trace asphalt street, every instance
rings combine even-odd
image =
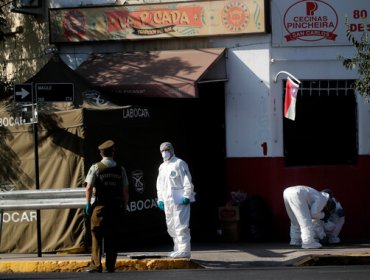
[[[5,280],[46,280],[59,279],[57,280],[67,279],[71,280],[78,279],[87,279],[91,280],[104,279],[147,280],[165,280],[169,279],[184,280],[194,279],[203,280],[226,280],[224,279],[241,280],[249,279],[258,280],[285,280],[289,279],[302,280],[325,280],[329,279],[342,280],[368,280],[370,273],[370,266],[340,266],[318,267],[308,267],[260,268],[238,269],[228,269],[216,270],[212,269],[170,270],[146,271],[131,271],[111,273],[91,274],[82,272],[78,273],[18,273],[0,274],[0,279]]]

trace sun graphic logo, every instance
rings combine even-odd
[[[223,24],[226,28],[228,30],[232,32],[239,32],[243,31],[247,28],[249,21],[250,16],[250,12],[247,6],[244,1],[233,0],[233,1],[228,2],[226,6],[224,8],[222,14],[222,20]]]
[[[84,36],[85,32],[85,18],[82,12],[78,11],[71,10],[64,16],[63,23],[64,32],[65,36],[69,37],[80,37]]]

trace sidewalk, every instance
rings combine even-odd
[[[199,243],[193,244],[191,259],[171,259],[166,257],[167,252],[166,248],[161,247],[156,249],[150,248],[150,251],[120,253],[117,262],[117,271],[130,270],[182,269],[200,269],[204,268],[213,269],[225,269],[242,268],[317,265],[325,265],[366,264],[370,264],[370,244],[344,244],[336,246],[325,247],[320,249],[302,249],[281,243]],[[90,254],[48,254],[44,253],[41,258],[35,254],[0,254],[0,273],[13,272],[73,272],[84,271],[89,264],[90,258]]]

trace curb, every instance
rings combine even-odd
[[[83,260],[67,261],[0,261],[0,273],[16,273],[49,272],[84,272],[89,265],[91,261]],[[197,269],[202,268],[200,265],[193,262],[189,259],[143,259],[139,260],[117,260],[116,265],[116,271],[141,270],[154,270],[177,269]]]
[[[361,254],[331,255],[309,255],[304,257],[292,265],[295,266],[320,266],[341,265],[370,265],[370,254]]]

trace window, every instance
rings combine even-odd
[[[307,81],[302,81],[298,92],[296,106],[296,117],[295,121],[284,118],[283,124],[284,142],[284,153],[286,166],[321,165],[355,164],[357,157],[357,111],[355,94],[353,88],[354,80],[311,80]],[[285,92],[285,83],[284,81],[284,94]]]

